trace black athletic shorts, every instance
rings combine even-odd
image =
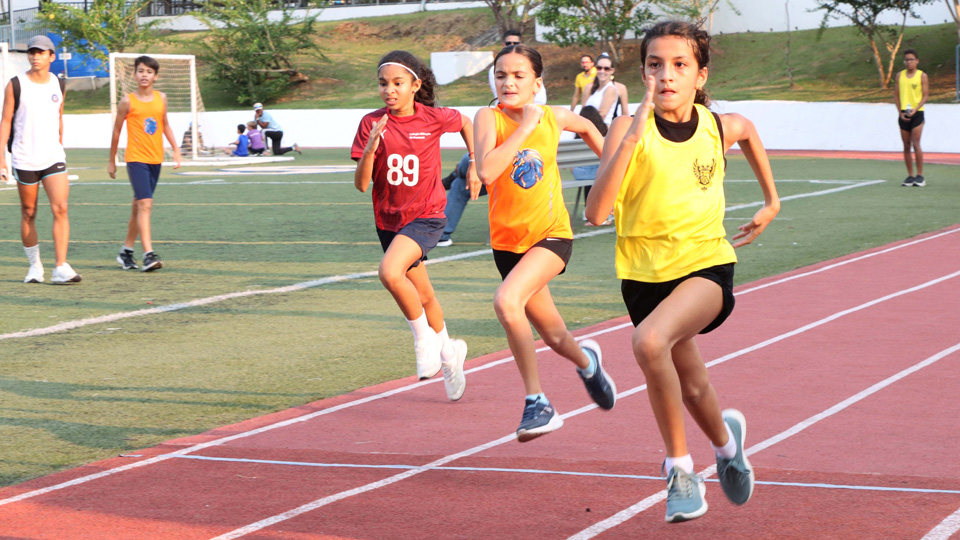
[[[413,263],[408,270],[418,266],[420,262],[427,260],[427,253],[436,246],[442,234],[447,222],[447,218],[418,218],[406,225],[399,232],[388,231],[377,228],[377,232],[383,251],[386,252],[389,246],[397,235],[403,235],[412,239],[420,246],[422,253],[421,258]]]
[[[547,238],[536,243],[533,247],[539,247],[547,249],[557,255],[564,262],[564,268],[560,271],[558,275],[564,273],[567,265],[572,255],[572,250],[573,240],[560,238]],[[503,280],[520,261],[526,253],[517,253],[509,251],[499,250],[493,250],[494,260]]]
[[[716,283],[721,287],[723,296],[723,305],[719,314],[709,325],[698,333],[705,334],[719,327],[733,311],[735,300],[733,292],[734,262],[698,270],[678,279],[660,283],[653,283],[630,280],[622,280],[621,287],[622,295],[633,324],[637,326],[665,299],[669,296],[680,283],[692,277],[699,277],[707,279]]]
[[[902,117],[898,116],[898,123],[901,130],[906,131],[911,131],[915,128],[922,125],[924,122],[924,111],[916,111],[913,115],[909,120],[905,122]],[[904,113],[907,111],[901,111]]]
[[[31,171],[18,169],[14,169],[15,177],[18,182],[25,185],[34,185],[38,183],[42,180],[48,177],[67,172],[67,168],[63,162],[58,162],[45,169],[37,171]]]

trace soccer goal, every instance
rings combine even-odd
[[[2,84],[0,87],[4,90],[0,95],[0,111],[2,111],[2,107],[5,94],[5,89],[9,81],[14,75],[14,71],[10,63],[10,56],[7,42],[0,43],[0,77],[2,77]],[[8,167],[11,167],[11,156],[5,146],[2,150]],[[12,174],[8,173],[7,180],[7,184],[11,185],[16,183]]]
[[[174,55],[150,54],[160,63],[159,77],[153,88],[166,94],[168,117],[184,161],[195,161],[217,156],[223,152],[218,145],[218,137],[208,129],[204,107],[197,79],[196,58],[192,55]],[[134,60],[142,54],[124,53],[110,53],[109,58],[111,105],[111,126],[115,122],[118,104],[124,96],[136,91],[137,85],[134,75]],[[118,158],[122,162],[126,136],[121,136]],[[172,160],[172,154],[166,142],[164,142],[165,162]]]

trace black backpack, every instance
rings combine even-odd
[[[19,76],[15,76],[10,81],[12,86],[14,101],[14,108],[13,112],[14,118],[19,106],[20,102],[21,84],[20,86]],[[11,117],[11,124],[9,136],[7,144],[7,150],[12,152],[12,147],[14,139],[14,125],[15,123]],[[57,77],[62,95],[65,95],[65,79]]]

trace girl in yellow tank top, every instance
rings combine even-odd
[[[709,439],[717,455],[718,475],[725,494],[735,504],[744,504],[753,493],[754,474],[744,453],[745,416],[735,409],[722,410],[695,341],[696,335],[716,328],[733,308],[733,248],[752,242],[778,213],[780,205],[768,160],[752,122],[737,114],[714,115],[706,108],[707,100],[702,89],[707,80],[710,36],[698,27],[685,22],[665,21],[648,30],[641,43],[642,72],[648,88],[643,102],[635,117],[616,118],[608,131],[597,179],[587,201],[587,218],[596,224],[604,220],[614,207],[617,232],[616,267],[627,309],[636,328],[631,340],[634,354],[645,375],[652,408],[666,447],[667,499],[666,522],[683,521],[701,516],[707,511],[702,480],[695,475],[685,436],[683,403]],[[765,203],[749,223],[740,226],[732,247],[724,237],[723,154],[737,142],[759,181]]]
[[[505,47],[495,58],[495,81],[499,107],[480,109],[475,120],[477,173],[488,189],[491,238],[495,261],[504,281],[495,293],[494,305],[524,383],[526,398],[521,423],[517,431],[518,441],[523,442],[562,427],[562,420],[543,392],[540,384],[531,322],[549,347],[575,364],[589,394],[602,408],[609,409],[614,406],[616,390],[612,380],[602,369],[599,345],[590,339],[578,344],[566,327],[549,293],[548,282],[564,270],[572,249],[572,233],[569,216],[564,205],[556,156],[560,133],[564,130],[578,133],[599,156],[604,142],[593,123],[564,108],[534,105],[534,97],[542,86],[542,62],[538,51],[523,45]]]
[[[898,114],[898,121],[903,147],[903,154],[908,176],[900,185],[906,187],[924,187],[926,182],[923,176],[923,153],[920,143],[925,120],[924,115],[924,106],[929,98],[929,82],[927,74],[918,69],[919,59],[917,51],[913,49],[906,49],[903,54],[905,69],[901,71],[895,79],[894,93]],[[917,175],[913,175],[913,162],[911,150],[916,163]]]

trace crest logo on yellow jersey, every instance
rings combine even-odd
[[[707,166],[707,164],[700,164],[699,160],[695,159],[693,163],[693,172],[698,184],[702,191],[706,191],[711,185],[717,169],[717,161],[714,157]]]

